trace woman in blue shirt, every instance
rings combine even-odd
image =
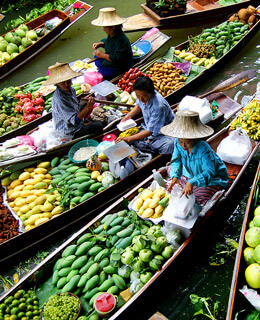
[[[169,192],[176,183],[184,188],[182,194],[187,196],[193,193],[195,194],[195,201],[200,204],[203,205],[218,191],[227,187],[228,183],[228,172],[226,166],[220,158],[208,144],[201,139],[213,134],[214,130],[208,126],[204,125],[200,122],[198,113],[189,111],[180,111],[176,113],[175,120],[169,125],[162,128],[161,132],[172,137],[179,138],[174,141],[174,151],[172,157],[172,163],[170,169],[170,178],[172,179],[168,188]]]

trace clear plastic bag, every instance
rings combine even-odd
[[[243,165],[248,157],[252,149],[252,145],[250,139],[247,134],[244,130],[236,129],[238,130],[231,131],[229,135],[229,136],[222,140],[217,149],[217,153],[222,160],[228,163],[236,164],[239,165]]]
[[[195,204],[195,197],[194,193],[193,193],[187,197],[183,195],[182,194],[183,189],[179,186],[178,185],[174,185],[174,186],[171,193],[171,203],[170,203],[172,210],[173,216],[176,218],[182,219],[186,219],[191,211]]]

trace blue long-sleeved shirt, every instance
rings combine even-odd
[[[77,118],[77,113],[80,112],[80,106],[77,98],[75,89],[73,88],[69,91],[64,90],[59,87],[57,87],[53,95],[52,104],[51,109],[52,107],[52,116],[54,124],[55,130],[61,131],[65,134],[69,135],[73,135],[84,125],[83,121]]]
[[[174,118],[174,113],[171,108],[168,102],[163,98],[161,94],[156,91],[156,93],[152,95],[151,99],[145,104],[138,99],[137,98],[136,103],[141,110],[143,115],[144,121],[142,124],[142,128],[151,132],[153,136],[161,135],[160,129],[164,126],[171,123]]]
[[[189,182],[193,185],[199,187],[206,187],[210,185],[218,186],[226,188],[228,183],[228,172],[226,166],[220,158],[208,144],[204,141],[198,140],[194,146],[190,154],[180,146],[177,139],[175,139],[174,144],[174,151],[171,159],[177,159],[172,163],[171,168],[170,176],[171,178],[175,177],[179,178],[183,175],[189,178]]]

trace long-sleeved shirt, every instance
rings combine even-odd
[[[73,136],[75,132],[76,132],[84,125],[83,121],[77,118],[77,114],[80,110],[80,106],[76,96],[76,92],[74,88],[69,91],[64,90],[59,87],[57,87],[53,95],[52,104],[52,116],[54,124],[55,130],[60,131],[64,134]]]
[[[174,146],[174,151],[172,155],[172,159],[177,159],[172,163],[171,168],[170,176],[171,178],[175,177],[179,178],[183,175],[189,178],[189,184],[199,187],[206,187],[210,185],[218,186],[226,188],[228,183],[228,172],[226,166],[220,158],[208,144],[204,141],[198,140],[194,146],[190,154],[180,146],[177,139],[175,139]]]
[[[132,50],[131,45],[128,38],[127,38],[125,34],[121,29],[120,31],[116,33],[113,37],[108,36],[108,37],[101,40],[101,42],[104,42],[105,53],[110,55],[109,56],[110,61],[104,59],[102,62],[103,67],[112,67],[123,71],[127,70],[133,66]]]
[[[136,103],[141,110],[143,115],[144,121],[142,128],[151,132],[153,136],[161,135],[160,129],[164,126],[171,123],[174,118],[174,113],[171,108],[168,102],[163,98],[161,94],[156,91],[148,102],[149,103],[145,104],[138,99],[137,98]]]

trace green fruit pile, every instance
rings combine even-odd
[[[35,30],[29,30],[29,29],[25,24],[21,24],[18,28],[11,32],[6,33],[5,35],[0,37],[0,66],[4,64],[8,61],[16,56],[23,51],[37,40],[38,36]]]
[[[40,320],[39,302],[34,290],[30,289],[27,292],[21,289],[16,292],[13,296],[8,296],[4,301],[4,303],[0,304],[0,320],[4,319],[5,320],[19,320],[17,319],[26,320],[31,319],[36,320]]]
[[[244,249],[243,253],[245,261],[249,265],[245,271],[245,277],[248,285],[255,289],[260,289],[260,205],[254,210],[254,216],[253,220],[249,224],[249,228],[245,235],[245,241],[248,246]]]

